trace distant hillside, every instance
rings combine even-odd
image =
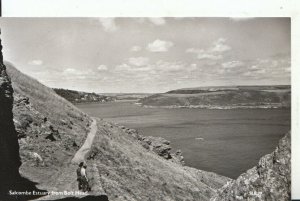
[[[164,107],[175,108],[179,107],[202,108],[231,109],[229,108],[269,108],[286,107],[290,107],[291,91],[291,86],[281,85],[279,86],[243,86],[221,87],[208,87],[190,88],[174,90],[161,94],[156,94],[142,99],[138,102],[143,106],[154,107]]]
[[[103,93],[102,95],[110,97],[114,100],[119,101],[135,101],[146,97],[151,95],[153,94],[145,93]]]
[[[53,90],[59,95],[69,101],[73,103],[93,102],[104,102],[113,101],[114,99],[114,98],[94,93],[83,92],[71,90],[66,89],[62,89],[54,88]]]

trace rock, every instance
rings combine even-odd
[[[79,146],[76,142],[75,140],[72,145],[74,147],[79,147]]]
[[[27,114],[20,114],[19,117],[20,123],[21,121],[20,125],[23,130],[26,130],[30,125],[33,121],[33,117],[32,119],[31,115]]]
[[[143,142],[142,145],[147,149],[149,149],[153,151],[158,155],[165,158],[166,159],[170,159],[172,158],[170,150],[171,150],[170,142],[164,139],[165,138],[158,137],[146,136],[142,136],[141,138]]]
[[[49,134],[44,138],[49,140],[52,141],[56,141],[57,139],[54,135],[53,133]]]
[[[216,201],[223,200],[221,201],[238,200],[247,200],[251,201],[260,200],[278,200],[285,201],[291,200],[291,143],[290,132],[281,139],[278,145],[273,153],[263,156],[259,161],[258,165],[249,170],[241,175],[235,180],[228,183],[219,190],[218,189],[217,195],[210,200]]]
[[[12,109],[13,107],[13,90],[10,79],[6,72],[6,67],[3,63],[3,59],[2,50],[1,39],[0,41],[0,107],[1,105],[0,114],[0,132],[1,130],[0,139],[0,145],[1,149],[0,154],[1,161],[0,170],[0,181],[6,181],[4,182],[0,182],[0,192],[1,194],[11,188],[15,181],[20,178],[19,172],[18,170],[21,164],[21,160],[19,154],[19,146],[18,142],[17,133],[14,126]]]
[[[28,105],[29,103],[29,98],[24,96],[15,96],[15,98],[14,103],[18,106],[24,105]]]
[[[179,164],[184,165],[185,165],[184,157],[183,156],[181,150],[178,150],[174,153],[176,154],[171,154],[173,161]]]
[[[43,159],[42,158],[38,153],[34,152],[30,152],[29,154],[33,160],[34,159],[37,163],[39,163],[43,162]]]

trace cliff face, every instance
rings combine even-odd
[[[0,149],[1,147],[0,156],[1,161],[0,170],[0,188],[1,192],[5,192],[13,182],[14,183],[19,177],[18,169],[21,164],[19,154],[19,147],[16,133],[13,121],[13,115],[12,111],[13,105],[13,89],[9,78],[6,72],[6,68],[3,63],[3,59],[2,50],[1,39],[0,42],[0,107],[1,105],[0,114]]]
[[[228,183],[218,191],[216,196],[211,200],[215,201],[224,200],[271,200],[280,200],[282,201],[291,199],[291,142],[290,133],[287,133],[280,141],[274,152],[265,156],[261,158],[257,166],[254,167],[243,174],[233,181]]]

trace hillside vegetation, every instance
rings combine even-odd
[[[95,137],[92,150],[88,156],[88,170],[92,187],[92,194],[101,193],[105,192],[110,200],[163,200],[208,200],[230,179],[219,175],[183,166],[179,160],[165,152],[170,150],[167,141],[160,145],[156,140],[144,137],[131,129],[97,119],[98,130]],[[79,110],[70,103],[58,95],[51,89],[41,84],[37,81],[23,74],[7,62],[8,73],[12,81],[14,92],[14,103],[13,107],[14,121],[18,134],[22,164],[20,168],[21,174],[27,178],[38,183],[40,189],[61,191],[68,190],[78,191],[75,173],[76,165],[71,165],[71,160],[84,141],[91,125],[91,118]],[[45,198],[46,200],[59,198],[54,196]]]
[[[139,102],[141,105],[151,107],[170,107],[168,108],[176,107],[207,108],[225,109],[238,108],[269,108],[286,107],[290,107],[291,91],[290,86],[281,85],[279,86],[247,86],[225,87],[209,87],[191,88],[174,90],[161,94],[157,94],[141,99]]]
[[[54,88],[53,90],[59,95],[69,101],[73,103],[77,103],[96,102],[104,102],[113,101],[114,99],[114,98],[94,93],[90,93],[77,91],[73,90],[63,89]]]

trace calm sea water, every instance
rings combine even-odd
[[[243,109],[221,110],[199,109],[189,109],[185,108],[175,109],[147,108],[140,107],[130,102],[112,102],[110,103],[94,103],[77,105],[78,108],[91,115],[102,118],[106,120],[118,123],[127,127],[137,129],[141,135],[160,136],[170,141],[174,150],[178,149],[182,150],[186,165],[203,170],[210,171],[233,178],[237,177],[242,173],[257,164],[260,157],[273,151],[277,144],[279,139],[290,129],[290,109]]]

